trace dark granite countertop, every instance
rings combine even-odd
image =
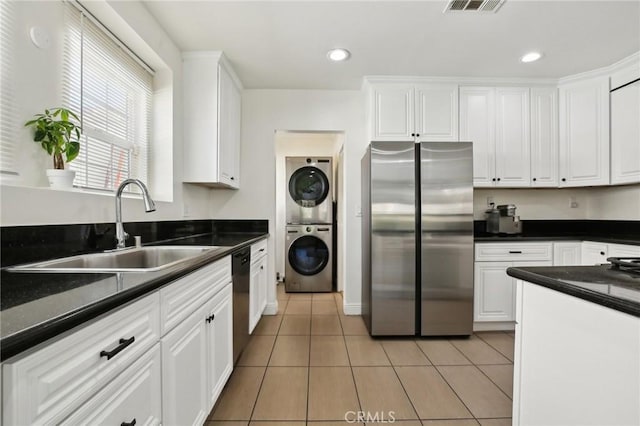
[[[126,304],[212,262],[228,255],[235,251],[268,237],[267,232],[241,232],[223,233],[217,232],[158,242],[163,245],[175,245],[226,246],[221,249],[206,253],[162,271],[152,272],[133,272],[113,274],[95,273],[72,274],[68,273],[35,273],[9,272],[4,268],[0,271],[2,284],[0,298],[1,302],[0,319],[0,359],[4,360],[59,334],[111,310]]]
[[[480,234],[478,235],[474,235],[474,242],[524,242],[547,241],[589,241],[615,244],[640,245],[640,240],[634,239],[611,238],[599,236],[577,235],[570,236],[566,235],[533,235],[521,234],[517,235],[497,234]]]
[[[474,242],[481,242],[556,241],[590,241],[608,243],[634,245],[640,245],[640,221],[573,220],[523,220],[521,224],[523,233],[514,235],[504,234],[491,234],[486,232],[486,222],[482,220],[475,220],[474,225]]]
[[[513,267],[507,269],[507,274],[513,277],[539,285],[622,312],[635,316],[640,318],[640,274],[611,269],[611,264],[593,266],[567,266],[545,267]]]

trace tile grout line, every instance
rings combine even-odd
[[[392,369],[402,388],[408,401],[413,409],[416,416],[416,419],[422,423],[420,416],[416,407],[410,397],[406,388],[398,374],[396,367],[391,360],[384,347],[384,345],[380,344],[385,355],[388,359],[390,363]]]
[[[509,360],[511,364],[513,364],[513,360],[512,360],[504,353],[499,349],[491,344],[491,343],[482,338],[481,335],[476,334],[476,336],[493,349],[500,353],[500,354],[508,360]]]
[[[274,351],[278,335],[276,334],[269,356],[268,360],[267,360],[265,368],[261,382],[253,405],[248,423],[249,425],[252,421],[255,410],[266,376],[267,371]],[[280,328],[284,319],[284,311],[283,313],[283,317],[278,328],[277,334],[279,332]]]
[[[452,386],[446,379],[438,368],[438,366],[434,365],[435,370],[451,390],[465,407],[468,411],[473,417],[473,419],[477,421],[479,423],[478,419],[473,412],[461,397],[455,390]]]

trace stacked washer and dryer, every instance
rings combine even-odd
[[[333,287],[333,191],[332,184],[333,171],[331,158],[286,157],[287,196],[286,207],[286,217],[287,223],[285,241],[285,291],[290,292],[331,292]]]

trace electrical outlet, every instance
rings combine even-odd
[[[576,197],[570,197],[570,208],[578,208],[579,206],[578,201],[577,203]]]
[[[488,207],[492,204],[494,203],[494,197],[490,196],[488,196],[487,199],[487,207]]]
[[[189,204],[185,203],[184,205],[183,203],[183,217],[185,217],[185,218],[190,216],[190,208]]]

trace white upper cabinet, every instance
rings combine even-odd
[[[531,182],[531,187],[558,187],[558,97],[556,88],[531,88],[531,97]]]
[[[486,87],[460,87],[460,139],[464,141],[471,141],[473,145],[473,159],[474,187],[481,187],[494,186],[495,176],[495,89]]]
[[[371,83],[370,88],[371,116],[371,139],[375,141],[458,141],[458,86],[453,84],[421,84],[386,82],[384,83]]]
[[[640,182],[640,67],[636,64],[611,75],[611,92],[610,96],[611,108],[611,184],[617,184],[636,183]]]
[[[529,88],[519,87],[460,87],[460,140],[472,141],[474,154],[474,187],[530,187],[530,113]]]
[[[560,186],[580,186],[603,185],[609,184],[609,81],[608,77],[599,77],[575,83],[561,85],[559,89],[559,118],[560,140],[559,144]]]
[[[241,114],[241,84],[230,65],[221,52],[185,52],[183,56],[184,114],[184,182],[234,188],[239,188],[239,165]]]
[[[418,141],[458,141],[458,85],[430,84],[421,84],[415,86],[415,95],[416,121],[415,125],[416,137]]]
[[[496,133],[495,146],[496,150],[495,159],[495,168],[496,186],[530,186],[530,143],[529,88],[496,88]]]

